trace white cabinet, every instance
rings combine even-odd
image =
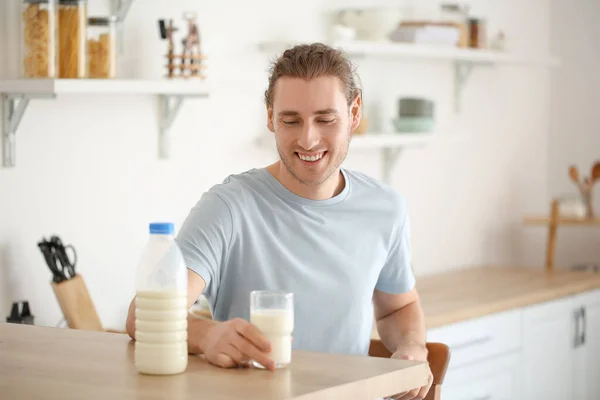
[[[443,342],[451,348],[451,361],[442,388],[442,399],[447,400],[514,400],[519,397],[520,389],[520,372],[519,368],[522,343],[522,318],[520,309],[504,312],[445,326],[428,331],[428,341]]]
[[[520,382],[519,369],[520,357],[518,352],[513,352],[508,354],[492,358],[488,360],[452,369],[448,372],[442,388],[442,398],[445,400],[514,400],[519,398],[520,388]]]
[[[523,308],[523,340],[521,374],[522,378],[522,399],[528,399],[561,400],[573,398],[572,383],[572,361],[574,346],[574,314],[573,299],[568,297],[563,299],[529,307]]]
[[[442,398],[449,400],[523,400],[536,399],[551,400],[557,399],[600,400],[600,315],[600,290],[593,290],[582,294],[564,297],[560,299],[436,328],[428,331],[428,340],[446,343],[451,347],[451,359],[445,382],[442,387]]]
[[[590,399],[596,400],[600,398],[600,289],[574,297],[574,307],[576,315],[575,326],[575,337],[573,363],[573,398],[586,400]]]

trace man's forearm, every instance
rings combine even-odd
[[[200,354],[204,351],[203,346],[204,340],[209,329],[219,322],[208,319],[200,318],[188,313],[187,321],[188,321],[187,333],[188,341],[188,352],[191,354]],[[135,298],[130,304],[126,327],[128,333],[132,339],[135,339]]]
[[[415,301],[382,318],[377,321],[377,328],[382,341],[387,348],[392,352],[402,348],[415,347],[421,348],[426,353],[426,332],[425,321],[421,306],[419,301]]]

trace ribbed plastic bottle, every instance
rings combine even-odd
[[[153,223],[149,224],[150,238],[144,249],[136,273],[135,330],[135,366],[140,373],[158,375],[168,375],[181,373],[187,369],[188,359],[187,334],[187,271],[182,254],[174,239],[174,224],[168,223]]]

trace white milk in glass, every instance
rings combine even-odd
[[[258,329],[262,331],[265,336],[271,343],[271,349],[270,358],[277,364],[282,366],[291,363],[292,339],[292,335],[294,323],[293,311],[288,309],[262,309],[251,311],[251,323],[255,325]]]
[[[253,291],[251,295],[250,322],[259,329],[271,344],[271,351],[268,356],[275,362],[277,368],[281,368],[286,366],[291,363],[292,349],[292,336],[294,328],[294,318],[293,293],[264,291]],[[254,360],[253,364],[260,368],[264,367]]]

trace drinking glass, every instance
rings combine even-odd
[[[265,336],[271,342],[271,351],[268,356],[275,362],[277,368],[283,368],[291,363],[292,343],[292,334],[294,327],[294,308],[293,293],[281,291],[256,290],[251,292],[250,307],[250,322],[256,326]],[[260,363],[253,361],[254,366],[260,368],[265,368]]]

